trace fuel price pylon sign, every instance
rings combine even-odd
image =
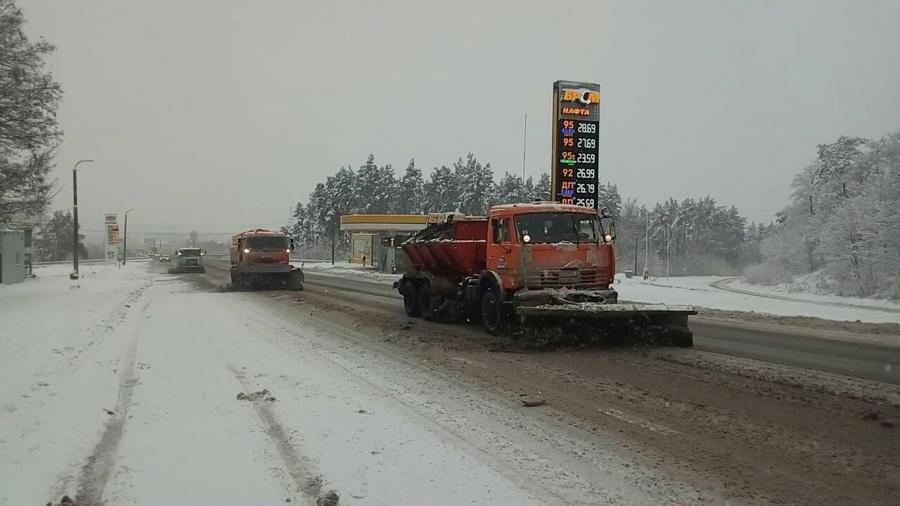
[[[553,201],[598,209],[598,157],[600,84],[565,81],[556,81],[553,86],[553,153],[551,179]]]

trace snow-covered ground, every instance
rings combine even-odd
[[[360,278],[380,283],[391,284],[401,278],[403,274],[392,274],[382,273],[370,267],[364,267],[358,263],[340,262],[336,262],[333,266],[330,262],[302,263],[294,261],[293,264],[302,267],[304,271],[312,271],[321,274],[344,277]]]
[[[15,285],[0,285],[0,425],[0,504],[43,504],[73,483],[86,455],[90,455],[101,430],[110,417],[103,409],[115,409],[119,385],[117,370],[127,344],[127,333],[135,318],[129,307],[140,299],[150,280],[142,265],[131,265],[122,270],[101,265],[81,266],[84,280],[70,281],[71,264],[36,267],[37,278]]]
[[[782,285],[766,286],[748,283],[742,279],[733,279],[728,282],[727,286],[742,290],[765,295],[819,303],[833,304],[866,308],[877,308],[900,311],[900,304],[887,300],[882,299],[842,296],[802,290],[797,290],[795,285]]]
[[[780,298],[765,297],[776,293],[767,292],[754,285],[745,285],[747,291],[758,292],[760,296],[733,292],[714,287],[713,283],[729,280],[718,276],[698,276],[655,278],[645,281],[641,278],[626,278],[620,273],[616,279],[615,287],[621,300],[673,304],[685,304],[716,309],[757,312],[783,316],[806,316],[843,321],[860,321],[874,323],[900,323],[900,305],[893,305],[882,301],[878,309],[851,306],[854,302],[841,297],[833,296],[793,295],[777,294]],[[745,289],[741,285],[730,282],[724,286]],[[866,301],[868,305],[875,306],[874,301]]]
[[[900,305],[883,300],[851,298],[829,295],[784,293],[720,276],[693,276],[662,278],[653,278],[647,281],[640,278],[625,278],[624,274],[618,273],[614,287],[620,293],[620,299],[637,302],[672,304],[684,304],[715,309],[763,313],[781,316],[804,316],[843,321],[861,321],[871,323],[900,323]],[[352,263],[340,262],[333,266],[329,263],[305,263],[303,270],[334,276],[368,280],[382,284],[390,284],[399,279],[401,274],[385,274]],[[712,286],[718,282],[726,282],[725,286],[756,293],[760,296],[729,291]]]
[[[67,265],[37,269],[38,279],[0,288],[0,346],[3,351],[0,398],[0,505],[41,504],[69,493],[110,504],[267,504],[305,502],[334,488],[344,504],[439,504],[632,503],[691,502],[691,495],[656,472],[629,464],[615,446],[524,415],[517,400],[503,400],[457,383],[410,360],[348,345],[345,340],[292,319],[259,294],[202,292],[180,277],[150,273],[144,264],[130,264],[125,268],[95,266],[82,281],[69,281]],[[237,393],[268,390],[262,401],[239,400]]]

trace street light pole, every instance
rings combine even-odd
[[[648,276],[649,247],[649,212],[645,211],[645,217],[646,221],[645,230],[645,260],[644,271],[643,276]]]
[[[634,232],[635,240],[634,265],[633,270],[633,275],[637,276],[638,251],[638,248],[639,234],[637,230]]]
[[[669,226],[670,225],[666,224],[666,230],[665,228],[666,236],[666,279],[669,280],[669,267],[670,259],[669,236]]]
[[[331,264],[334,265],[335,263],[336,238],[336,210],[332,208],[331,212],[332,216],[332,220],[331,255]]]
[[[85,159],[77,161],[72,170],[73,172],[73,265],[74,271],[70,277],[72,279],[77,279],[79,276],[78,256],[79,252],[79,230],[77,192],[77,167],[82,163],[93,162],[93,160]]]
[[[128,209],[124,214],[124,222],[123,245],[123,259],[122,264],[125,265],[127,261],[127,232],[128,214],[135,209]]]

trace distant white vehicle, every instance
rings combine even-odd
[[[205,273],[205,268],[202,263],[202,259],[204,252],[199,248],[181,248],[176,250],[175,261],[175,265],[169,269],[169,273]]]

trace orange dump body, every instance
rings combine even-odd
[[[415,268],[421,271],[443,276],[455,281],[479,273],[485,269],[487,224],[487,218],[466,218],[448,223],[433,224],[425,231],[403,245],[404,250]]]

